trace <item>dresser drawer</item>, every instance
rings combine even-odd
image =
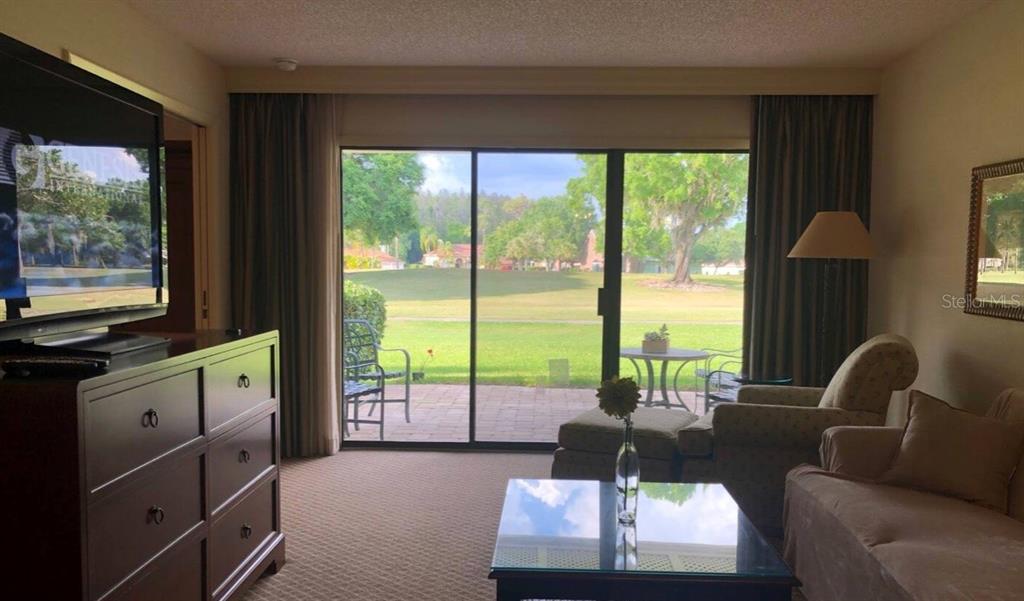
[[[209,539],[210,569],[209,576],[215,592],[225,583],[236,569],[274,533],[274,496],[276,492],[276,481],[272,480],[261,485],[223,515],[215,520],[212,525]]]
[[[131,487],[123,490],[89,507],[87,532],[90,599],[97,599],[108,591],[201,521],[203,517],[201,480],[203,456],[194,456],[183,460],[172,467],[148,477]]]
[[[151,571],[139,580],[123,587],[110,597],[110,601],[202,601],[205,597],[205,590],[203,581],[204,563],[201,538],[195,539],[177,546],[164,556],[159,559]]]
[[[205,375],[208,408],[209,428],[211,432],[215,430],[273,396],[273,347],[264,347],[211,364],[207,369]]]
[[[93,492],[118,477],[202,435],[199,375],[197,371],[189,371],[88,402],[86,410],[85,439],[88,487]]]
[[[276,413],[272,413],[259,421],[216,442],[210,449],[210,481],[209,490],[210,506],[214,514],[232,496],[274,464],[275,460],[274,440]]]

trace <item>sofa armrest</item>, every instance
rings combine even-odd
[[[743,404],[772,405],[808,407],[817,407],[825,391],[825,388],[769,385],[745,385],[740,387],[738,391],[737,402]]]
[[[823,431],[830,427],[844,425],[883,425],[884,418],[875,413],[848,411],[836,408],[800,407],[767,405],[723,404],[716,407],[713,418],[714,437],[716,446],[723,444],[750,447],[754,446],[800,448],[808,448],[813,451],[819,448]]]
[[[873,427],[840,426],[828,428],[823,434],[820,449],[822,465],[828,471],[871,479],[876,479],[888,468],[900,445],[903,429],[890,427]]]

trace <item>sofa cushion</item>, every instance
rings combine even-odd
[[[1024,586],[1024,544],[1024,524],[992,510],[950,497],[844,477],[810,466],[798,466],[787,476],[785,558],[795,571],[809,600],[839,599],[905,600],[916,599],[989,601],[1019,599]]]
[[[658,408],[639,407],[633,414],[634,432],[634,443],[641,457],[649,457],[670,460],[674,457],[677,444],[677,432],[697,420],[697,416],[687,411]],[[558,438],[558,443],[563,448],[597,453],[616,454],[621,446],[623,437],[623,422],[607,415],[597,407],[581,414],[560,426]]]
[[[1024,423],[984,417],[951,407],[942,401],[914,389],[910,395],[909,418],[898,450],[889,469],[879,478],[882,482],[906,486],[952,496],[1006,513],[1010,479],[1020,460],[1024,433]]]
[[[990,407],[986,415],[993,418],[1016,422],[1024,421],[1024,388],[1011,388],[1002,392]],[[1023,453],[1009,485],[1008,515],[1020,521],[1024,521],[1024,453]]]
[[[710,456],[713,451],[713,433],[712,426],[713,414],[712,410],[678,432],[677,438],[678,448],[683,457],[703,457]]]

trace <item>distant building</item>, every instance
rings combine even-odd
[[[733,276],[742,275],[745,271],[745,263],[741,261],[739,262],[730,262],[719,265],[712,263],[705,263],[701,265],[701,275],[731,275]]]
[[[378,248],[354,247],[344,249],[345,254],[350,257],[355,257],[367,260],[371,268],[378,268],[384,270],[400,270],[405,268],[405,262],[399,259]]]
[[[440,253],[436,250],[423,254],[422,262],[425,266],[441,268],[470,268],[472,263],[472,245],[467,243],[451,244],[450,250],[446,249]],[[477,245],[478,257],[482,259],[484,250],[484,245]]]
[[[586,253],[584,261],[581,268],[586,271],[592,271],[599,272],[604,271],[604,265],[605,261],[604,254],[597,251],[597,234],[592,228],[588,233],[586,243]]]

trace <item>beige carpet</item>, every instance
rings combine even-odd
[[[282,526],[287,538],[287,563],[278,574],[260,579],[245,596],[243,601],[396,601],[419,600],[454,601],[492,601],[495,596],[493,583],[487,577],[507,479],[514,477],[550,477],[551,454],[472,453],[375,450],[351,450],[327,458],[285,462],[282,467]]]

